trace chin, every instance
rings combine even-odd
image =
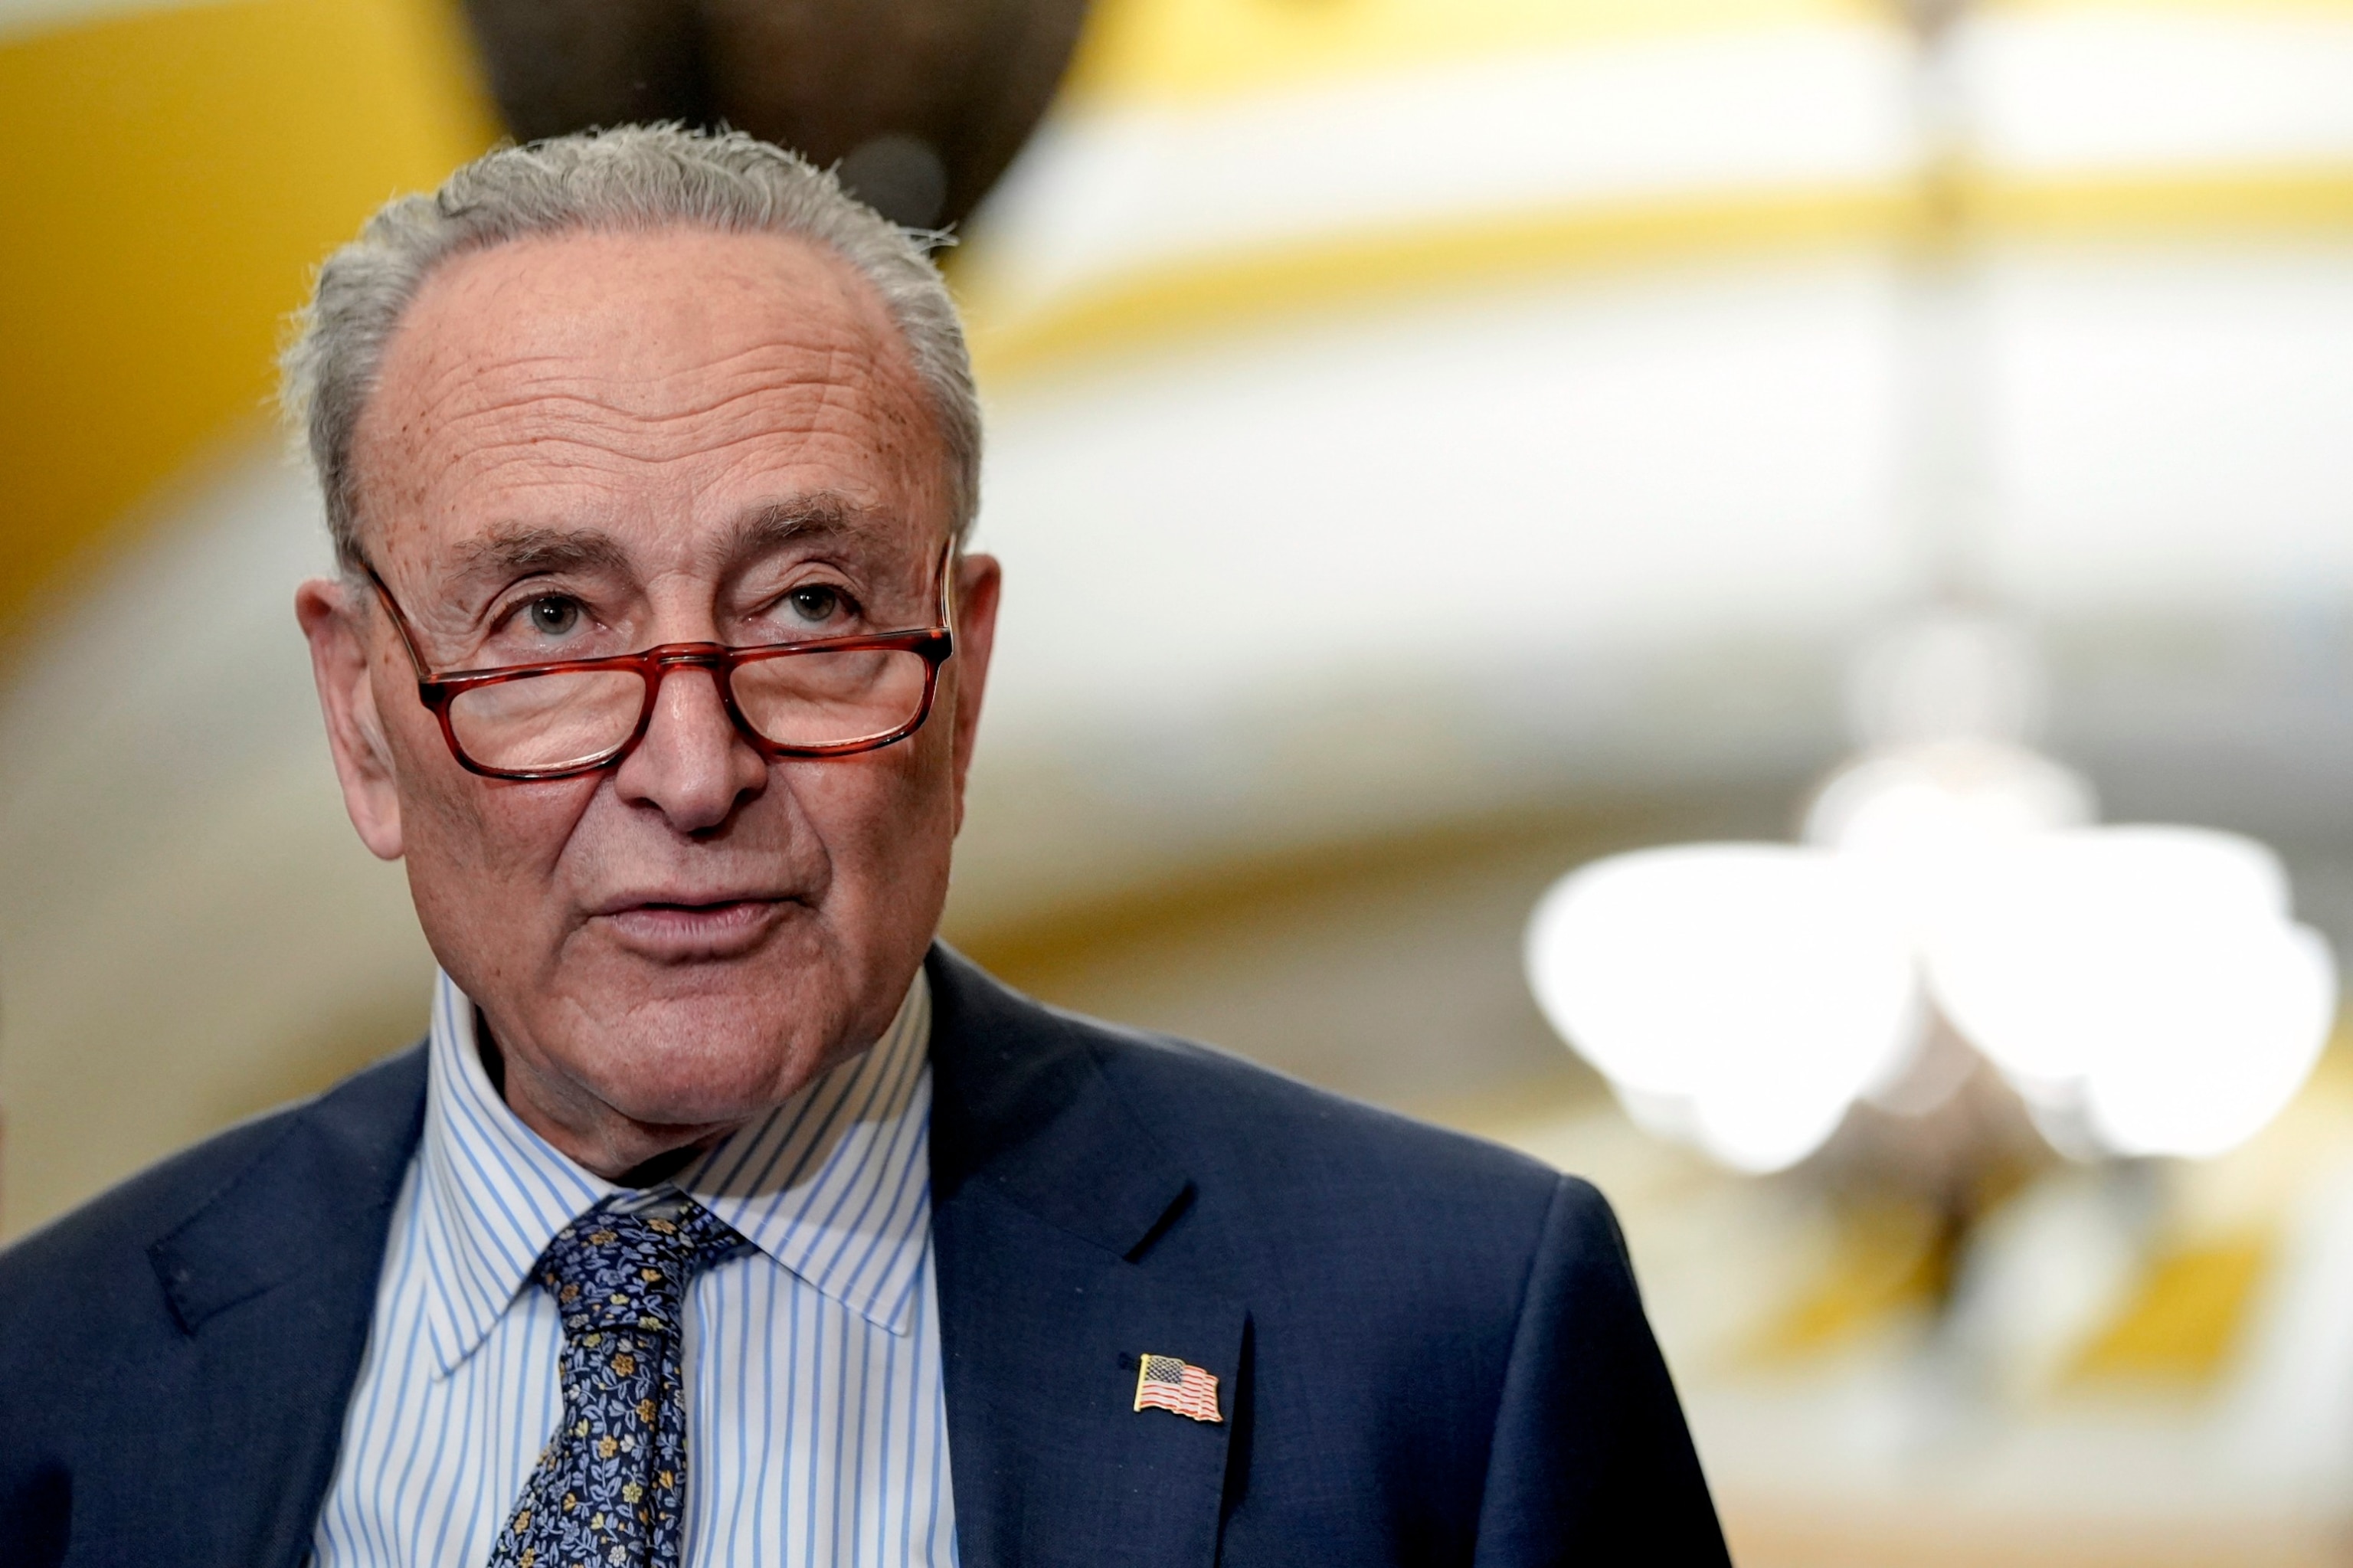
[[[811,1030],[807,1013],[798,1018],[747,1016],[741,1005],[715,1007],[676,1001],[636,1009],[628,1027],[603,1044],[583,1075],[596,1097],[641,1127],[702,1127],[746,1123],[789,1098],[810,1080],[856,1049],[856,1043],[836,1044],[832,1030]]]

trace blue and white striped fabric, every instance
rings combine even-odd
[[[695,1279],[682,1332],[689,1443],[686,1568],[771,1568],[955,1563],[955,1527],[930,1243],[928,986],[921,972],[882,1041],[723,1143],[665,1186],[630,1196],[573,1163],[520,1122],[491,1086],[476,1050],[474,1005],[445,975],[436,984],[425,1130],[394,1213],[369,1340],[312,1550],[319,1568],[480,1568],[558,1419],[560,1326],[553,1300],[527,1280],[532,1265],[563,1224],[601,1202],[659,1202],[683,1190],[754,1245]]]

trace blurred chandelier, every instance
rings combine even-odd
[[[1857,662],[1853,695],[1866,747],[1820,785],[1806,812],[1801,843],[1697,843],[1620,854],[1577,869],[1539,902],[1525,938],[1529,981],[1549,1022],[1605,1075],[1636,1121],[1751,1172],[1792,1166],[1826,1142],[1853,1105],[1915,1078],[1938,1017],[2000,1071],[2051,1144],[2073,1157],[2217,1154],[2250,1138],[2287,1105],[2317,1061],[2336,1012],[2335,964],[2321,938],[2291,919],[2286,878],[2270,850],[2239,835],[2187,826],[2092,826],[2094,797],[2082,778],[2022,743],[2035,674],[2021,637],[1999,621],[1947,610],[1907,622]]]
[[[1605,1075],[1635,1121],[1746,1171],[1783,1170],[1820,1149],[1860,1100],[1926,1113],[1967,1076],[1929,1044],[1947,1029],[2000,1071],[2049,1144],[2069,1157],[2214,1156],[2249,1139],[2287,1106],[2317,1062],[2337,1012],[2336,965],[2321,937],[2293,920],[2286,875],[2271,850],[2238,834],[2180,825],[2099,826],[2089,783],[2031,746],[2042,708],[2042,670],[2023,630],[1996,612],[1977,560],[1979,497],[1975,322],[1965,210],[1952,185],[1968,160],[1966,105],[1952,43],[1962,4],[1922,0],[1909,8],[1921,45],[1915,101],[1926,210],[1936,217],[1909,277],[1912,510],[1932,586],[1925,605],[1857,656],[1847,694],[1859,750],[1816,787],[1797,843],[1694,843],[1616,855],[1573,871],[1541,898],[1526,931],[1525,957],[1531,989],[1551,1025]]]

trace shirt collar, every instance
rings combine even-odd
[[[428,1297],[426,1331],[444,1375],[472,1353],[523,1288],[538,1258],[561,1227],[598,1204],[621,1204],[685,1192],[805,1283],[895,1335],[912,1331],[913,1289],[929,1239],[930,991],[920,968],[892,1022],[874,1046],[821,1075],[783,1105],[733,1134],[670,1181],[642,1195],[616,1186],[574,1162],[521,1121],[491,1086],[479,1052],[474,1004],[446,974],[437,975],[430,1032],[426,1120],[418,1152],[419,1243],[434,1289]]]

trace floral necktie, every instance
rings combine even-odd
[[[562,1419],[491,1552],[490,1568],[678,1568],[688,1467],[678,1332],[686,1287],[696,1273],[745,1244],[733,1229],[689,1201],[673,1216],[592,1211],[559,1232],[539,1260],[535,1278],[557,1301],[564,1330]]]

